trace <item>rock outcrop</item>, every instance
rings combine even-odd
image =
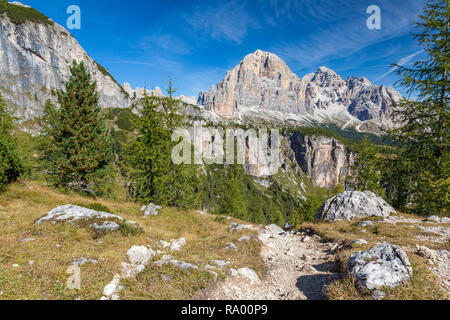
[[[328,200],[320,207],[316,216],[316,220],[332,221],[336,221],[358,219],[374,216],[379,217],[386,217],[397,212],[387,202],[370,191],[361,192],[357,191],[347,191]]]
[[[122,217],[109,213],[89,209],[69,204],[55,208],[46,215],[38,220],[36,223],[37,226],[43,223],[65,223],[77,225],[82,227],[86,227],[96,232],[96,234],[101,234],[118,230],[126,224],[131,228],[138,228],[138,226],[134,225],[130,222],[126,222]]]
[[[385,243],[374,247],[367,251],[363,251],[352,254],[348,261],[346,269],[347,273],[354,278],[356,286],[361,290],[374,290],[383,287],[387,287],[394,288],[410,280],[413,271],[407,255],[402,249],[396,246]]]
[[[144,212],[144,216],[146,217],[151,216],[158,216],[159,214],[159,210],[160,210],[164,209],[160,206],[156,205],[152,203],[151,203],[147,206],[143,206],[140,210]]]
[[[232,70],[227,73],[224,79],[209,91],[200,93],[197,104],[202,106],[218,115],[229,119],[258,118],[269,120],[275,119],[284,122],[292,120],[304,123],[318,122],[323,123],[333,122],[343,127],[349,126],[371,128],[366,122],[372,122],[376,127],[392,126],[391,115],[393,102],[400,100],[402,96],[393,89],[375,85],[365,78],[351,78],[344,80],[333,71],[325,67],[320,67],[316,73],[306,75],[301,79],[291,71],[284,61],[272,53],[257,50],[256,52],[245,57],[241,63]]]
[[[56,100],[55,90],[63,88],[70,75],[69,68],[73,60],[84,63],[91,75],[92,80],[96,81],[99,94],[99,102],[102,107],[107,108],[115,107],[122,108],[128,107],[128,98],[126,92],[117,84],[108,71],[96,63],[83,49],[71,34],[63,27],[52,21],[15,23],[11,21],[6,14],[0,15],[0,92],[17,117],[24,121],[36,118],[42,111],[42,107],[47,99]],[[24,10],[36,10],[17,4],[8,4]]]

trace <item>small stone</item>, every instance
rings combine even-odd
[[[359,226],[366,227],[370,225],[373,225],[373,222],[371,221],[364,221],[360,223],[359,222]]]
[[[141,209],[141,211],[144,211],[144,216],[146,217],[151,216],[155,216],[159,215],[159,210],[162,210],[162,207],[154,204],[152,203],[151,203],[147,206],[143,206]]]
[[[361,245],[365,245],[369,243],[365,240],[363,239],[359,239],[357,240],[356,240],[352,243],[354,244]]]
[[[29,261],[29,265],[31,266],[34,265],[34,261],[30,260],[32,261]]]
[[[122,263],[122,277],[126,279],[134,278],[135,277],[140,273],[145,270],[145,266],[142,264],[137,264]]]
[[[229,242],[226,244],[226,248],[234,250],[236,250],[237,252],[238,248],[235,244],[234,244],[230,242]]]
[[[103,291],[103,296],[104,296],[109,299],[110,298],[115,294],[120,283],[121,278],[120,275],[116,274],[113,280],[106,286],[105,287]]]
[[[307,262],[311,260],[311,258],[305,254],[304,255],[303,254],[301,258],[302,260]]]
[[[181,270],[187,271],[193,269],[200,269],[196,266],[182,261],[175,260],[171,260],[170,263],[178,268],[183,269]]]
[[[36,241],[36,239],[34,238],[26,238],[21,241],[24,243],[34,241]]]
[[[375,300],[382,300],[386,297],[386,293],[380,290],[375,290],[372,294],[372,298]]]
[[[302,242],[308,242],[312,239],[308,236],[304,236],[306,237],[303,237]]]
[[[98,262],[97,260],[91,259],[87,259],[83,257],[79,258],[75,258],[72,264],[77,266],[80,267],[84,265],[89,263],[90,264],[97,264]]]
[[[285,223],[283,226],[283,230],[286,231],[290,231],[294,229],[294,226],[288,223]]]
[[[227,264],[225,261],[221,260],[214,260],[213,263],[217,265],[217,266],[221,268],[226,266]]]
[[[163,240],[160,240],[155,244],[157,248],[159,248],[163,250],[169,249],[171,245],[172,244]]]
[[[13,263],[12,267],[16,268],[20,266],[18,264],[14,264]]]
[[[154,256],[156,254],[151,250],[144,246],[133,246],[132,248],[128,250],[127,255],[128,253],[129,260],[132,264],[136,265],[140,264],[141,265],[147,265]]]
[[[260,282],[260,280],[258,276],[255,271],[247,267],[246,268],[242,268],[237,270],[237,273],[242,277],[248,280],[252,284]]]
[[[171,243],[170,251],[180,251],[182,247],[186,245],[186,240],[183,238],[181,238],[177,240],[172,240],[172,245]]]
[[[161,278],[162,281],[164,282],[168,282],[172,280],[172,277],[166,275],[162,275]]]
[[[249,236],[243,236],[238,239],[239,242],[248,241],[251,239]]]

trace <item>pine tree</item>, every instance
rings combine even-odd
[[[296,228],[298,228],[299,227],[302,220],[301,215],[299,211],[300,210],[294,209],[289,217],[289,223]]]
[[[14,127],[13,117],[9,113],[6,108],[6,106],[1,95],[0,96],[0,192],[4,190],[6,184],[16,180],[24,173],[24,167],[17,151],[17,147],[16,142],[12,135],[12,131]]]
[[[380,170],[380,161],[378,153],[375,147],[365,135],[362,142],[358,145],[359,147],[356,153],[356,160],[355,164],[352,168],[352,176],[350,183],[355,190],[364,191],[369,190],[381,196],[384,196],[384,190],[381,184],[382,178],[382,170]]]
[[[390,132],[390,136],[397,141],[400,148],[399,156],[402,160],[404,166],[403,173],[407,176],[392,178],[401,180],[407,183],[408,191],[404,198],[406,202],[402,204],[403,208],[409,206],[412,211],[419,214],[439,214],[448,211],[449,205],[449,192],[450,188],[449,179],[450,162],[448,137],[449,131],[449,82],[448,78],[449,68],[449,2],[445,0],[429,0],[425,7],[423,15],[419,16],[421,22],[415,23],[420,31],[413,35],[426,54],[426,60],[415,62],[412,68],[394,64],[398,69],[398,74],[402,77],[400,84],[408,89],[408,93],[417,95],[416,101],[404,100],[394,109],[394,116],[399,127]]]
[[[171,140],[173,131],[183,125],[184,118],[179,111],[181,102],[173,96],[176,91],[173,87],[172,81],[170,78],[166,97],[145,96],[140,100],[141,108],[140,117],[137,124],[138,130],[138,136],[130,145],[125,146],[124,165],[131,183],[130,190],[134,198],[142,202],[153,202],[163,205],[169,205],[184,208],[195,208],[200,207],[200,178],[195,165],[177,165],[172,162],[171,156],[173,147],[178,143]]]
[[[58,90],[58,109],[48,100],[44,108],[44,133],[47,140],[44,156],[48,163],[49,168],[48,172],[50,181],[57,187],[69,188],[76,191],[94,195],[104,195],[108,192],[113,172],[111,165],[113,159],[112,146],[112,141],[106,128],[104,119],[101,115],[101,109],[98,103],[98,96],[95,82],[91,82],[90,74],[86,69],[83,62],[79,63],[73,61],[70,71],[71,75],[65,86],[65,90]]]
[[[221,213],[233,216],[237,218],[244,218],[246,213],[244,203],[242,196],[242,188],[239,182],[239,168],[235,165],[231,165],[226,168],[226,175],[224,187],[224,191],[222,195],[222,204]]]

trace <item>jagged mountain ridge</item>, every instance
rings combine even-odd
[[[40,115],[42,111],[42,107],[47,99],[55,101],[56,97],[53,90],[62,88],[70,76],[69,68],[73,60],[84,63],[90,72],[92,79],[96,81],[99,94],[99,104],[105,108],[127,108],[129,103],[127,93],[117,84],[108,71],[99,65],[89,56],[75,39],[65,28],[49,19],[50,23],[43,23],[26,21],[22,23],[13,22],[5,12],[0,18],[0,92],[21,122],[33,119]],[[8,4],[22,7],[25,10],[35,10],[16,2]]]
[[[290,120],[301,123],[335,123],[344,128],[350,126],[358,128],[368,127],[367,121],[381,127],[392,127],[391,108],[394,102],[401,99],[401,95],[391,87],[373,85],[368,79],[355,77],[344,80],[333,71],[325,67],[320,67],[316,73],[306,75],[302,79],[292,72],[285,62],[273,53],[258,50],[244,58],[240,64],[226,74],[225,78],[209,91],[199,93],[198,105],[203,106],[207,112],[229,120],[241,120],[258,118],[268,121],[275,121],[286,122]]]

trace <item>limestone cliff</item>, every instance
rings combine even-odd
[[[50,20],[46,22],[14,22],[4,13],[0,18],[0,92],[14,112],[23,121],[32,119],[41,113],[42,107],[47,99],[55,100],[55,89],[62,89],[70,74],[69,67],[73,60],[84,63],[90,72],[93,80],[97,81],[97,88],[99,93],[100,105],[105,108],[114,107],[124,108],[128,106],[128,95],[115,81],[104,68],[97,64],[83,49],[80,45],[69,33],[66,29]],[[23,10],[35,10],[28,7],[22,7]],[[19,6],[19,4],[9,4]]]
[[[306,136],[301,133],[293,133],[286,135],[289,141],[289,145],[291,150],[290,156],[299,166],[306,175],[310,177],[313,183],[318,186],[329,188],[341,184],[345,184],[345,179],[349,172],[354,160],[353,154],[340,142],[333,138],[322,136]]]

